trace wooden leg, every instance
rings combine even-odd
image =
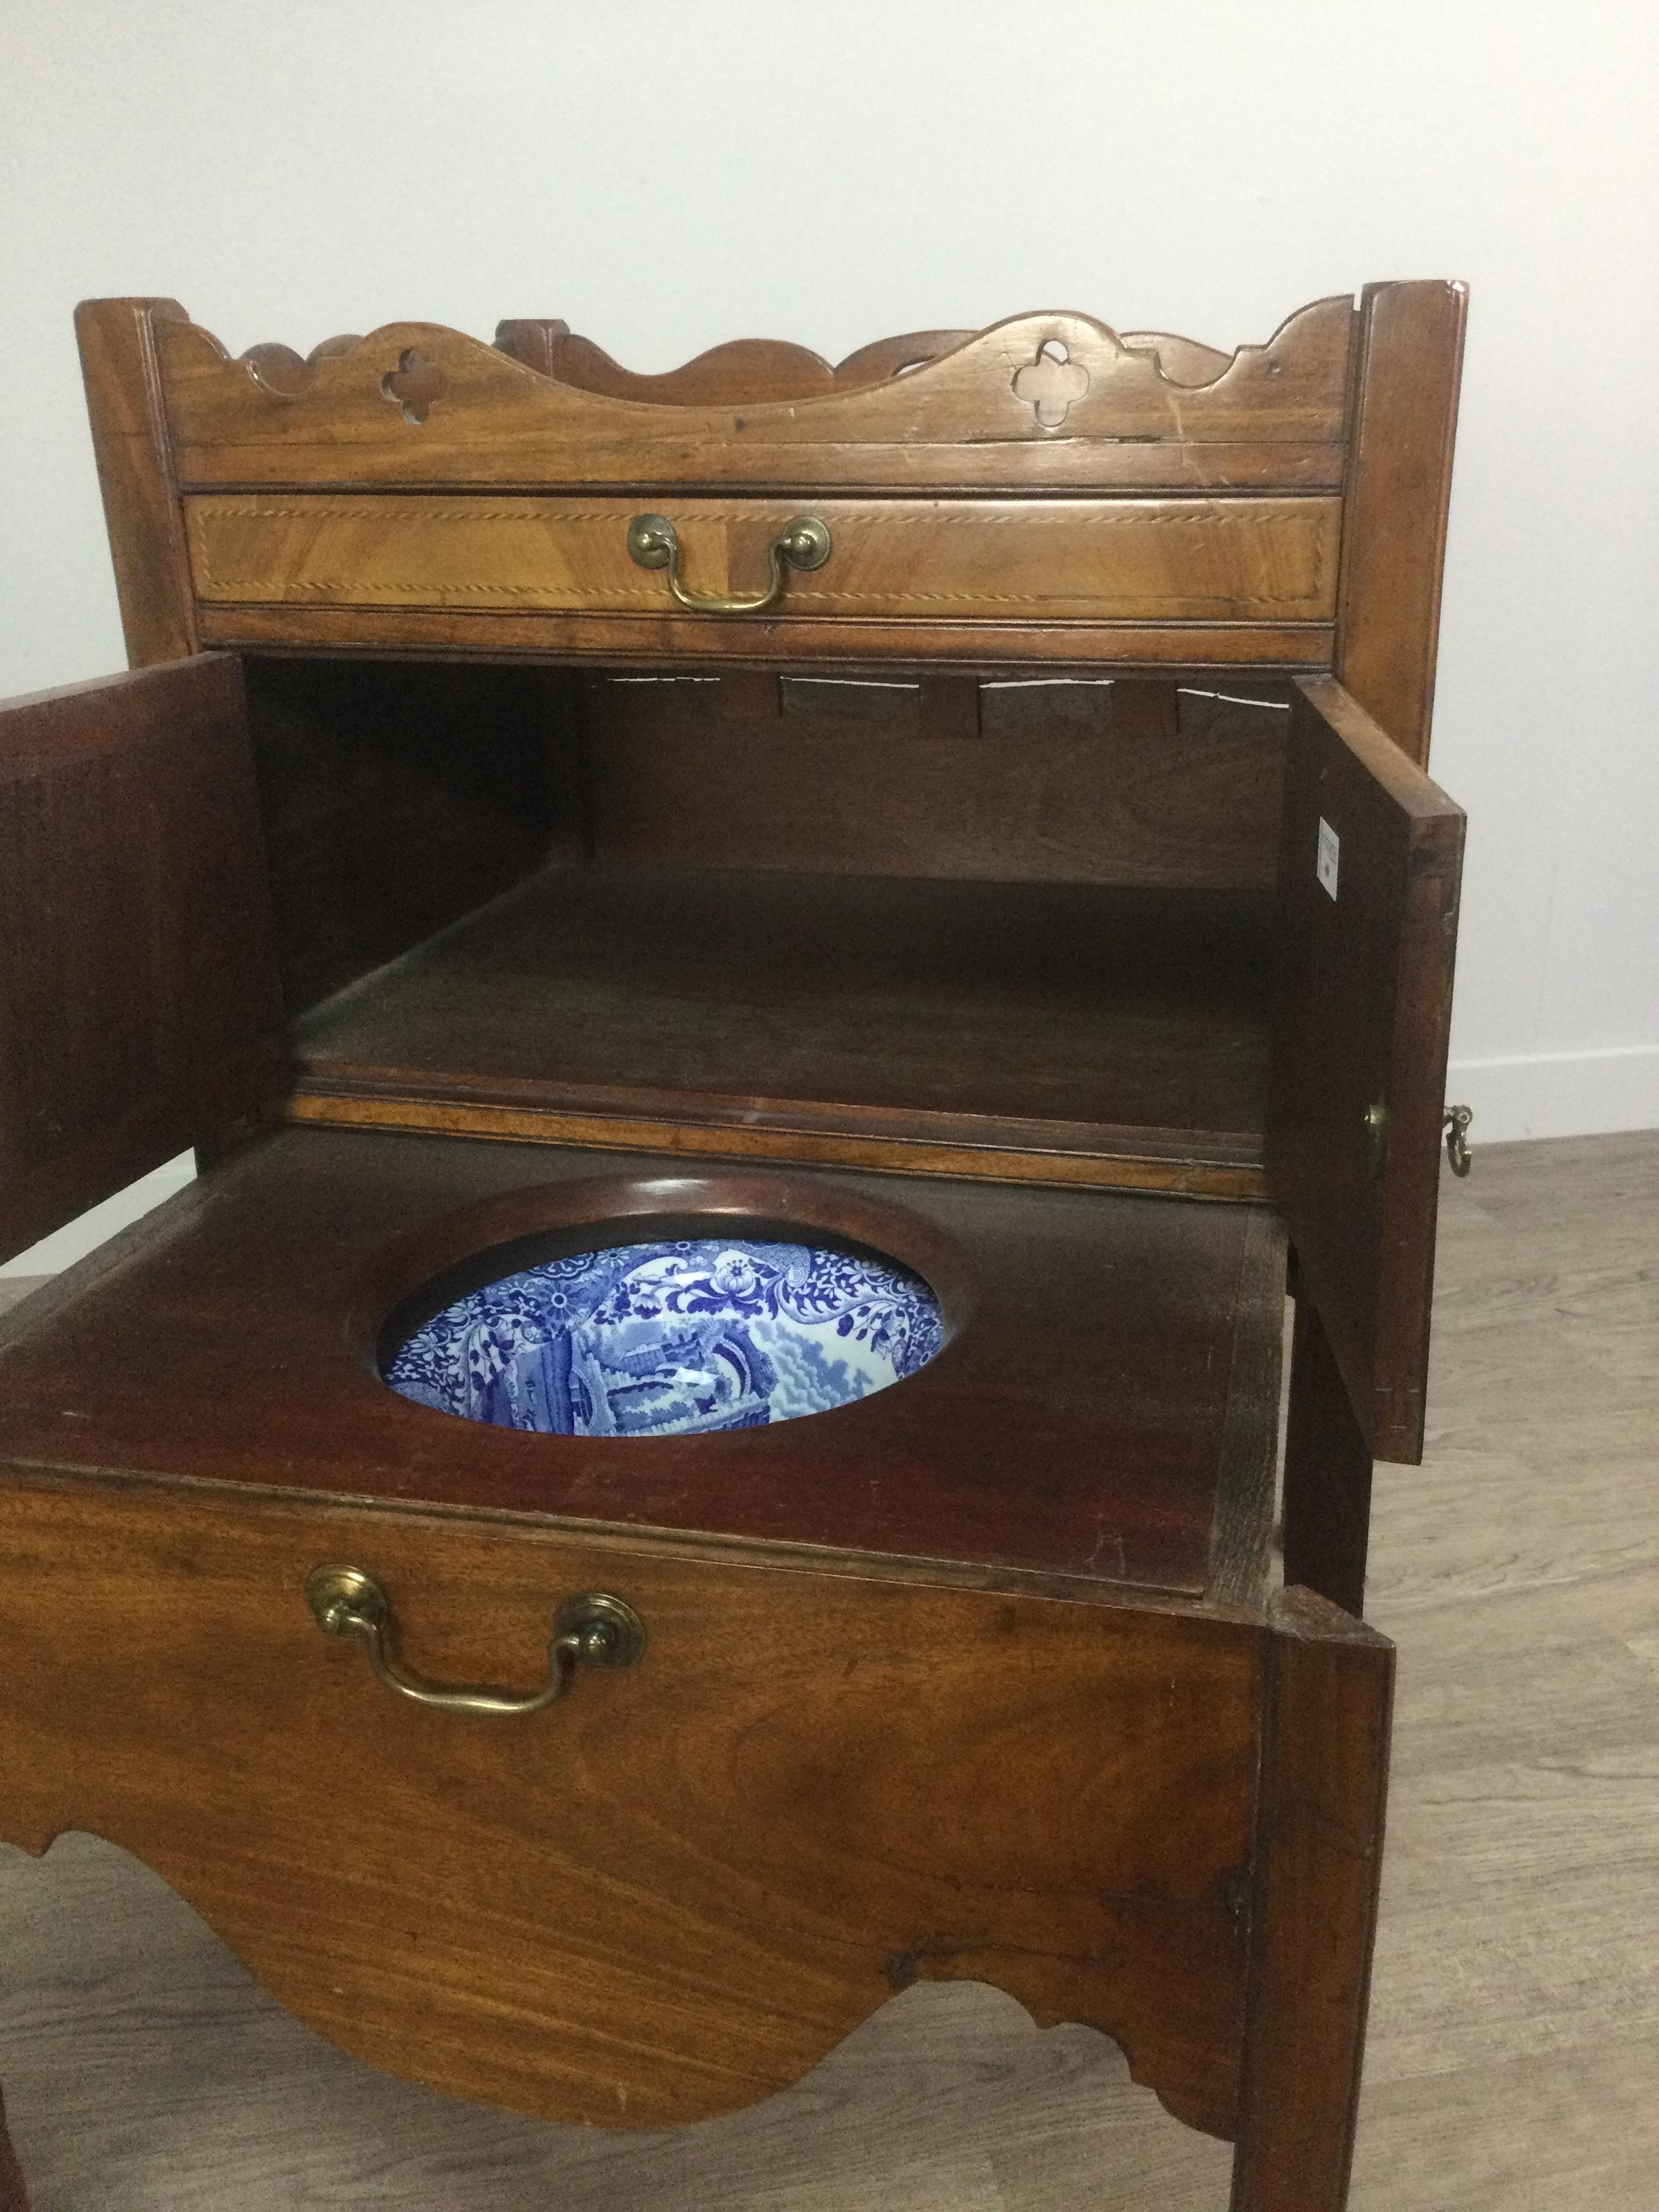
[[[1296,1300],[1284,1483],[1285,1578],[1287,1584],[1311,1589],[1357,1617],[1363,1613],[1373,1464],[1313,1300],[1304,1291]]]
[[[0,2097],[0,2212],[29,2212],[29,2202],[27,2189],[5,2124],[3,2099]]]
[[[1273,1601],[1268,1707],[1253,1893],[1241,2128],[1235,2158],[1231,2212],[1343,2212],[1347,2198],[1380,1874],[1394,1666],[1393,1646],[1341,1610],[1307,1589],[1286,1589]]]

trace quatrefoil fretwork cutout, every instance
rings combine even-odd
[[[410,349],[401,355],[398,368],[382,378],[380,388],[384,399],[399,405],[404,421],[416,426],[424,424],[433,404],[447,392],[447,382],[441,371],[418,349]]]
[[[1017,397],[1033,406],[1038,423],[1048,429],[1061,426],[1071,405],[1085,396],[1091,383],[1089,371],[1080,363],[1068,359],[1065,347],[1054,339],[1043,344],[1035,361],[1022,367],[1013,379],[1012,388]]]

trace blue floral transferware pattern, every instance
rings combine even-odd
[[[943,1337],[938,1301],[925,1282],[893,1264],[803,1244],[708,1239],[632,1244],[549,1261],[517,1273],[455,1302],[410,1336],[386,1370],[386,1381],[402,1395],[440,1411],[497,1425],[550,1434],[628,1437],[691,1434],[768,1425],[850,1403],[914,1373],[938,1352]]]

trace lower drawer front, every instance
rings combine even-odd
[[[1224,2134],[1236,2118],[1243,1940],[1228,1899],[1249,1853],[1261,1633],[1251,1625],[708,1559],[516,1527],[76,1485],[56,1490],[15,1485],[0,1515],[0,1573],[12,1595],[0,1621],[1,1837],[36,1851],[64,1828],[88,1828],[137,1853],[191,1902],[279,1998],[343,2046],[393,2071],[533,2113],[604,2124],[665,2124],[742,2106],[798,2077],[890,1994],[921,1975],[982,1978],[1010,1990],[1042,2021],[1079,2019],[1116,2037],[1176,2110]],[[356,1641],[323,1634],[305,1602],[307,1575],[324,1561],[345,1561],[375,1576],[392,1602],[398,1662],[429,1678],[531,1688],[547,1678],[554,1610],[571,1593],[598,1589],[627,1600],[646,1623],[645,1653],[624,1671],[580,1666],[566,1696],[540,1712],[503,1718],[428,1709],[384,1686]]]
[[[246,493],[193,495],[184,503],[196,594],[209,604],[620,615],[678,613],[665,573],[637,566],[628,550],[629,521],[660,507],[678,538],[683,586],[694,597],[751,595],[767,586],[770,545],[793,519],[811,514],[829,529],[830,552],[816,569],[785,569],[771,614],[924,622],[1328,623],[1334,611],[1340,502],[1323,496],[1056,501],[714,500],[675,504],[672,499]],[[710,617],[741,624],[743,613]]]

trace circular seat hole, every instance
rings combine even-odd
[[[850,1243],[722,1234],[718,1231],[611,1243],[526,1263],[520,1249],[517,1267],[480,1282],[483,1254],[418,1295],[381,1336],[382,1377],[404,1398],[464,1419],[538,1433],[589,1437],[671,1437],[758,1426],[824,1412],[872,1395],[913,1374],[939,1351],[943,1335],[939,1301],[924,1279],[890,1258]]]

